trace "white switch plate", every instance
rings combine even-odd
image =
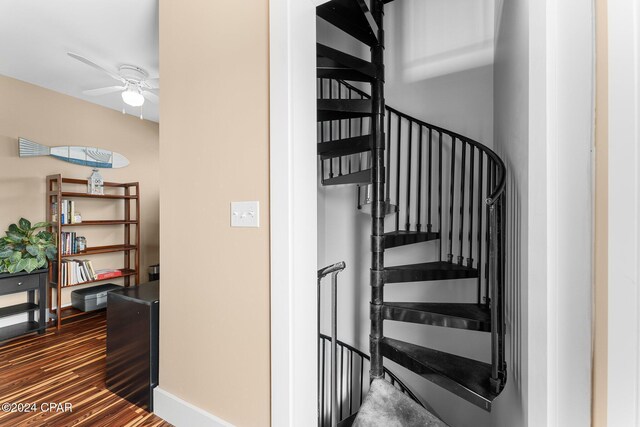
[[[245,201],[243,202],[231,202],[231,227],[259,227],[259,201]]]

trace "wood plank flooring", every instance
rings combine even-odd
[[[45,334],[26,337],[0,345],[0,426],[61,427],[69,426],[98,427],[171,427],[169,423],[135,406],[107,390],[105,385],[106,317],[103,313],[66,324],[58,334],[51,328]],[[36,411],[26,412],[7,412],[2,405],[7,403],[35,404]],[[63,405],[58,412],[50,403],[63,404],[68,403],[72,404],[72,411],[65,411]]]

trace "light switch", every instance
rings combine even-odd
[[[246,201],[242,202],[231,202],[231,227],[259,227],[259,201]]]

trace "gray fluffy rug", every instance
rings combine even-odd
[[[388,382],[381,379],[377,379],[372,382],[370,390],[363,403],[353,424],[354,427],[448,427],[445,423],[419,405]]]

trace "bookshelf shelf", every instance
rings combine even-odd
[[[104,182],[105,195],[96,195],[78,192],[78,186],[87,186],[87,179],[64,178],[60,175],[51,175],[46,177],[47,183],[47,216],[52,223],[48,230],[55,235],[57,242],[62,242],[61,236],[65,227],[82,227],[123,225],[123,240],[118,244],[92,246],[81,252],[70,254],[63,254],[59,243],[56,260],[51,263],[49,271],[49,309],[52,319],[50,323],[60,329],[64,320],[81,315],[90,314],[70,307],[62,307],[62,289],[106,281],[122,281],[125,287],[140,283],[139,251],[140,243],[140,197],[138,182],[126,183]],[[118,219],[87,220],[77,223],[61,224],[63,205],[69,204],[67,200],[79,199],[72,204],[81,204],[83,210],[95,200],[111,201],[119,212]],[[116,277],[80,281],[80,277],[85,278],[92,276],[87,258],[96,255],[109,253],[123,253],[123,268],[117,268],[122,274]],[[72,282],[79,281],[78,283],[69,283],[68,279],[63,284],[63,270],[66,276],[71,276],[70,269],[75,271]],[[82,275],[71,267],[78,264],[81,271],[86,263],[86,267]],[[56,308],[53,307],[55,292]]]
[[[62,226],[60,227],[83,226],[93,226],[114,225],[133,225],[138,224],[138,221],[126,220],[90,220],[84,221],[79,223],[54,225],[55,227]]]
[[[85,285],[93,283],[109,281],[112,281],[117,279],[129,277],[133,276],[137,274],[136,270],[130,269],[118,269],[122,272],[122,276],[112,277],[103,279],[99,279],[72,284],[66,285],[61,286],[62,289],[67,288]],[[50,282],[50,284],[53,288],[57,288],[57,282]]]
[[[108,246],[103,246],[89,247],[84,251],[72,254],[64,254],[60,257],[65,258],[74,258],[91,255],[110,253],[125,251],[137,250],[137,246],[133,245],[110,245]]]
[[[136,195],[125,195],[113,194],[95,195],[86,193],[72,192],[62,192],[61,195],[62,197],[71,198],[84,198],[107,199],[136,199],[139,197]]]

